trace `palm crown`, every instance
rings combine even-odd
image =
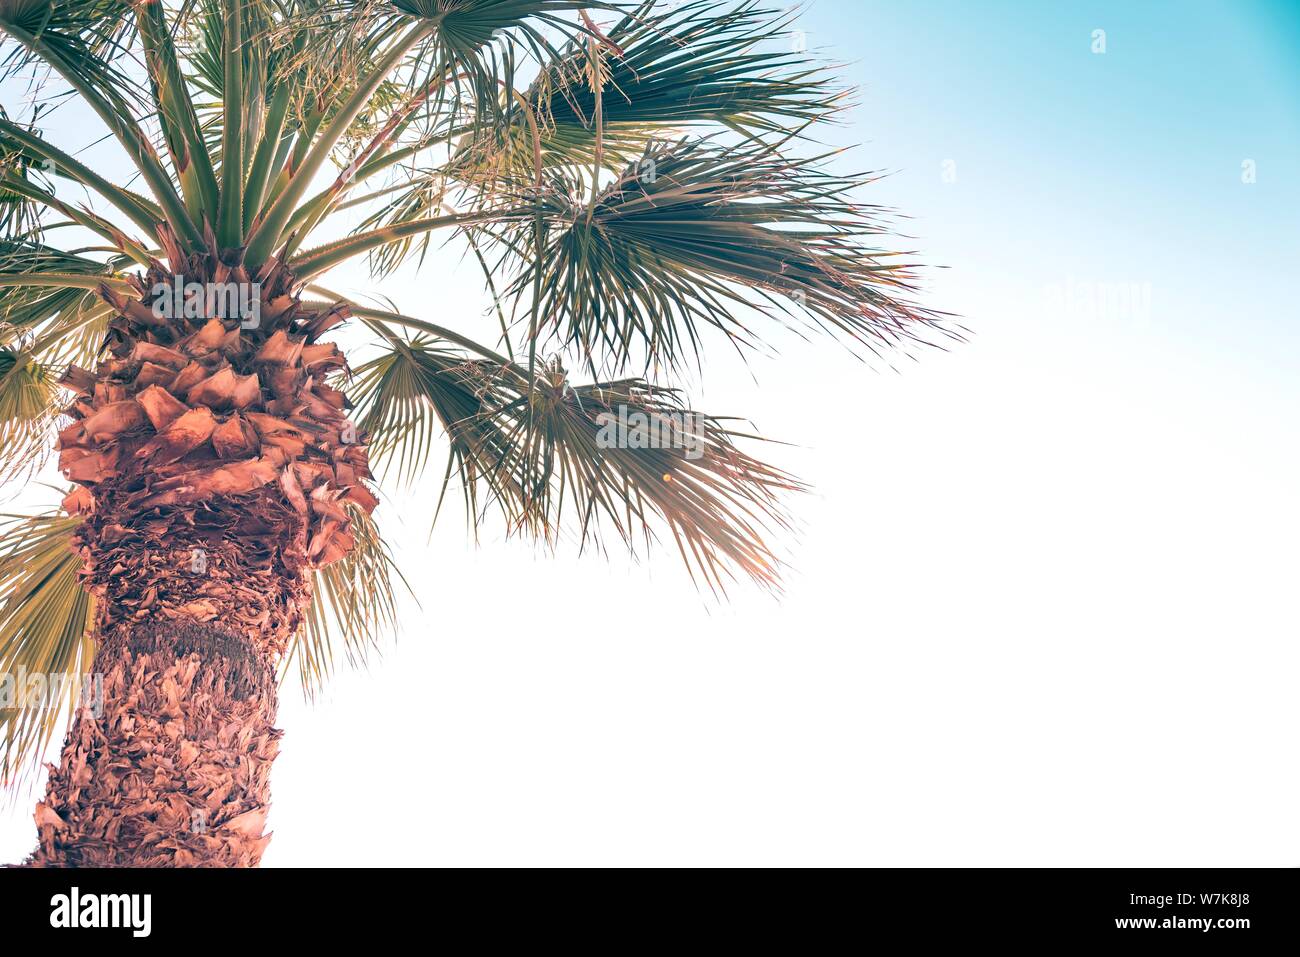
[[[570,519],[583,542],[670,537],[700,582],[717,591],[738,575],[771,585],[780,565],[764,535],[787,522],[779,496],[800,483],[741,449],[752,437],[732,419],[701,414],[697,449],[600,442],[600,432],[620,409],[669,424],[696,413],[672,383],[710,340],[752,350],[780,323],[832,335],[862,353],[881,353],[955,334],[940,315],[911,304],[912,275],[905,258],[877,246],[883,215],[853,195],[870,177],[836,175],[805,133],[845,105],[831,74],[790,43],[788,17],[749,2],[624,5],[563,0],[183,0],[0,0],[8,81],[45,76],[48,91],[26,115],[0,111],[0,466],[6,479],[33,474],[59,433],[63,473],[81,485],[57,512],[7,518],[0,558],[0,672],[80,673],[90,660],[93,605],[71,546],[89,508],[84,491],[114,467],[106,443],[134,435],[162,467],[202,448],[211,460],[145,504],[185,506],[289,474],[330,453],[333,470],[317,487],[286,480],[286,495],[311,495],[312,604],[290,647],[308,686],[328,672],[335,653],[357,651],[393,616],[392,563],[369,513],[366,464],[336,442],[352,426],[386,476],[414,482],[431,459],[443,464],[441,490],[460,487],[473,523],[498,510],[511,529],[550,539]],[[425,255],[434,236],[458,235],[483,271],[500,331],[487,345],[439,323],[346,300],[321,283],[331,267],[362,257],[377,277]],[[184,273],[260,286],[261,324],[253,328],[158,317],[159,281]],[[126,155],[126,182],[111,180],[41,132],[48,110],[68,91],[92,110]],[[58,714],[6,710],[4,776],[49,742]],[[319,337],[346,317],[372,340],[366,361],[351,371]],[[256,463],[243,477],[221,449],[247,439]],[[282,395],[278,374],[292,352],[296,380]],[[198,432],[178,436],[169,400]],[[79,408],[70,427],[62,417],[71,395]],[[319,405],[315,433],[299,416]]]

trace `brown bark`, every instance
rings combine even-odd
[[[121,629],[97,649],[94,669],[103,676],[102,713],[83,707],[65,743],[59,768],[51,770],[46,796],[36,812],[40,845],[28,863],[42,867],[256,866],[271,836],[263,832],[269,805],[269,776],[281,732],[273,726],[276,704],[275,672],[265,655],[238,632],[211,624],[168,622]]]
[[[310,570],[344,557],[353,545],[346,505],[373,509],[365,446],[346,417],[347,400],[324,379],[346,365],[337,347],[316,340],[347,316],[344,307],[311,308],[299,303],[295,279],[273,263],[255,277],[213,255],[184,257],[172,249],[169,269],[158,264],[137,281],[138,299],[100,290],[116,311],[96,372],[71,368],[63,382],[78,395],[59,441],[60,467],[79,487],[64,500],[68,511],[85,516],[76,540],[86,585],[96,600],[96,673],[103,675],[104,711],[79,713],[37,812],[40,846],[30,861],[37,866],[256,866],[268,838],[261,833],[269,801],[268,775],[276,747],[274,674],[278,661],[303,620],[310,597]],[[193,283],[259,283],[261,323],[244,329],[238,317],[159,318],[154,285],[172,286],[174,272]]]

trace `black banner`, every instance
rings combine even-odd
[[[525,875],[516,889],[502,886],[509,877],[419,870],[107,871],[37,871],[0,869],[0,907],[7,932],[79,943],[111,938],[129,947],[225,939],[231,934],[291,934],[296,943],[331,942],[340,934],[385,937],[393,931],[421,932],[437,926],[517,929],[540,941],[601,939],[609,943],[611,920],[637,941],[723,940],[780,933],[802,935],[806,942],[833,933],[864,941],[900,938],[915,942],[1134,943],[1239,950],[1265,945],[1292,947],[1297,940],[1299,870],[1123,870],[847,870],[792,874],[674,875],[656,889],[657,874],[605,875],[593,889],[582,872],[540,883]]]

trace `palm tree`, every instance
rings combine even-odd
[[[852,198],[870,176],[837,176],[807,133],[846,105],[832,73],[791,42],[790,17],[750,2],[626,4],[558,0],[0,0],[7,84],[41,82],[24,115],[0,109],[0,465],[6,482],[34,476],[52,447],[71,489],[53,511],[5,517],[0,529],[0,663],[5,781],[19,781],[67,719],[73,722],[38,809],[35,865],[257,865],[264,849],[278,679],[292,660],[309,688],[393,621],[396,572],[374,522],[373,462],[397,482],[416,482],[429,459],[446,458],[440,493],[460,487],[472,528],[499,511],[508,529],[552,542],[563,527],[596,546],[609,537],[634,549],[667,532],[700,585],[718,593],[738,578],[773,587],[781,565],[767,537],[787,524],[782,495],[800,483],[741,449],[753,440],[733,419],[697,413],[672,384],[712,339],[743,351],[762,346],[778,324],[831,335],[865,354],[885,355],[956,334],[941,315],[911,304],[911,266],[879,245],[884,213]],[[423,261],[437,235],[455,239],[482,270],[494,304],[490,345],[387,304],[353,302],[322,285],[329,269],[361,258],[376,278]],[[44,135],[41,123],[68,100],[90,110],[125,155],[118,178]],[[362,348],[355,370],[329,334],[345,323]],[[46,693],[32,706],[32,675]]]

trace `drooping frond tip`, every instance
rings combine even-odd
[[[396,582],[406,585],[372,516],[363,510],[349,505],[355,544],[349,553],[339,561],[314,571],[312,598],[304,626],[293,639],[285,656],[285,670],[295,664],[301,686],[310,697],[332,673],[341,655],[351,667],[363,664],[378,647],[381,636],[396,630]]]
[[[582,543],[601,548],[607,532],[634,551],[665,530],[694,575],[710,588],[720,592],[739,574],[768,587],[775,584],[781,562],[767,536],[791,529],[780,494],[804,488],[796,479],[744,452],[740,444],[755,437],[732,426],[732,421],[700,413],[685,405],[678,391],[635,379],[573,385],[559,365],[550,364],[531,392],[525,370],[511,363],[471,359],[421,338],[395,341],[392,350],[359,367],[352,392],[377,460],[396,468],[403,478],[413,479],[429,456],[433,443],[445,436],[451,451],[443,492],[458,484],[473,522],[498,509],[511,528],[553,542],[569,527]]]

